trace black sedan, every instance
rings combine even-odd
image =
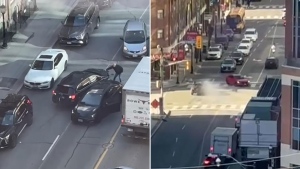
[[[120,111],[120,108],[122,100],[122,84],[118,82],[110,80],[106,80],[108,81],[102,81],[95,84],[86,94],[72,111],[71,118],[72,122],[77,123],[88,123],[99,122],[104,118],[111,113]]]
[[[235,60],[237,65],[243,65],[244,63],[244,54],[238,51],[233,52],[230,56],[231,58]]]
[[[224,33],[226,36],[227,34],[228,39],[231,41],[233,41],[234,37],[234,31],[231,29],[226,29]]]

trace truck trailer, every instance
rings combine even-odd
[[[127,128],[127,134],[123,133],[123,136],[131,137],[136,138],[149,139],[150,115],[150,61],[150,57],[144,57],[139,63],[130,77],[126,83],[123,88],[122,95],[122,108],[121,106],[122,115],[121,126]]]
[[[217,127],[212,131],[211,136],[211,143],[210,152],[215,154],[219,154],[227,156],[230,160],[231,157],[235,158],[236,157],[238,142],[238,132],[236,128]]]

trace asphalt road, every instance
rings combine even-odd
[[[284,61],[284,28],[282,25],[280,20],[260,20],[254,21],[246,21],[246,27],[250,29],[252,27],[257,29],[259,35],[258,40],[254,44],[250,56],[246,57],[244,65],[238,67],[235,72],[249,77],[251,82],[256,83],[262,83],[266,75],[279,75],[281,70],[280,69],[274,70],[264,70],[264,63],[266,58],[271,55],[270,49],[273,42],[276,43],[277,49],[275,55],[279,58],[281,65]],[[229,74],[225,73],[220,74],[220,65],[223,60],[215,60],[211,61],[204,61],[199,67],[198,65],[197,74],[194,78],[201,79],[213,79],[216,81],[224,81],[226,76]],[[238,45],[243,36],[240,35],[235,35],[234,41],[230,43],[230,46],[223,57],[224,58],[230,55],[233,51]]]
[[[92,59],[97,59],[109,61],[120,61],[129,60],[122,56],[122,43],[123,41],[119,39],[123,34],[123,29],[125,24],[127,20],[136,18],[142,20],[149,26],[150,21],[149,16],[149,2],[146,0],[142,0],[137,3],[132,0],[127,0],[123,2],[119,0],[114,3],[113,7],[109,9],[105,9],[100,11],[100,25],[99,29],[95,30],[93,34],[90,37],[89,43],[87,46],[77,47],[62,47],[57,44],[56,43],[55,48],[61,48],[66,49],[69,54],[71,54],[74,59],[79,59],[83,60],[87,58]]]
[[[183,116],[172,116],[168,118],[167,122],[163,123],[157,132],[152,139],[151,146],[151,164],[152,168],[166,168],[187,167],[203,165],[202,164],[205,155],[209,153],[210,141],[210,133],[217,127],[234,127],[234,119],[229,116],[219,116],[217,111],[212,111],[210,115],[192,115],[197,114],[199,110],[196,111],[185,111],[183,112],[177,111],[174,113],[186,113],[191,115]],[[204,110],[200,110],[203,111],[208,111]]]
[[[149,166],[149,141],[132,140],[121,136],[123,129],[119,129],[121,112],[114,113],[105,118],[101,123],[92,126],[76,125],[70,123],[70,109],[63,108],[52,103],[51,98],[52,90],[38,91],[23,89],[19,93],[28,95],[33,102],[34,112],[34,121],[33,125],[25,129],[19,139],[19,143],[14,150],[4,149],[0,151],[0,168],[13,169],[19,168],[28,169],[74,169],[113,168],[121,165],[142,169]],[[71,72],[77,70],[83,70],[89,68],[103,68],[107,67],[111,60],[120,61],[119,64],[123,66],[122,82],[126,82],[138,63],[122,59],[120,48],[121,44],[120,36],[126,19],[131,19],[129,13],[135,14],[143,19],[147,22],[147,17],[149,17],[148,2],[145,0],[136,4],[132,1],[127,0],[127,3],[116,1],[111,9],[106,9],[101,12],[102,22],[99,30],[94,35],[87,46],[76,48],[66,48],[69,55],[69,63],[68,71],[63,74],[62,77]],[[141,159],[135,160],[127,154],[133,154]],[[128,7],[124,6],[128,3]]]
[[[261,0],[261,2],[253,2],[250,4],[255,5],[264,5],[268,6],[269,5],[285,5],[285,1],[279,0]]]

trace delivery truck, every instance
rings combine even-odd
[[[122,134],[124,136],[138,138],[147,139],[149,138],[150,116],[150,57],[143,57],[135,69],[130,77],[125,84],[123,88],[122,95],[122,108],[121,106],[122,115],[121,126],[127,128],[127,132]]]
[[[228,158],[230,159],[231,157],[235,158],[236,157],[238,142],[238,132],[236,128],[217,127],[212,131],[211,136],[211,144],[210,151],[211,153],[224,155]]]

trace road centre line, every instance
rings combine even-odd
[[[112,62],[114,60],[118,53],[121,49],[123,45],[121,45],[113,56],[112,58]],[[149,8],[151,6],[149,5],[148,5],[143,12],[139,18],[141,21],[141,19]]]
[[[185,126],[186,125],[183,125],[182,130],[184,130]]]
[[[52,149],[56,144],[60,136],[61,135],[57,135],[57,136],[54,141],[49,148],[45,155],[43,156],[42,161],[44,161]]]
[[[178,137],[176,137],[176,144],[178,141]]]
[[[174,150],[172,156],[174,157],[175,156],[175,152]]]
[[[105,149],[98,160],[95,166],[94,165],[94,169],[99,169],[100,164],[101,164],[104,159],[104,158],[108,152],[108,150],[110,149],[106,148]],[[121,128],[121,125],[119,125],[119,126],[113,135],[110,141],[109,140],[109,144],[112,144],[114,141]]]
[[[278,20],[275,24],[275,27],[272,39],[272,45],[274,43],[274,39],[275,39],[276,32],[278,25]],[[258,83],[262,75],[264,70],[266,69],[263,67],[260,73],[256,82],[257,83]],[[271,55],[271,50],[270,48],[268,57],[272,56]]]

